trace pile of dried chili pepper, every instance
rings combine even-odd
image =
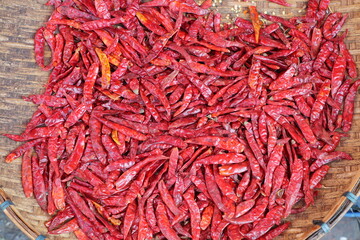
[[[258,13],[256,7],[250,7],[251,21],[238,17],[233,23],[221,23],[221,14],[209,10],[211,0],[198,5],[192,0],[154,0],[147,2],[136,0],[52,0],[48,3],[56,8],[47,23],[35,33],[35,60],[43,70],[51,70],[44,94],[28,96],[24,99],[39,105],[23,133],[19,135],[5,135],[13,140],[25,142],[6,157],[7,163],[22,156],[22,181],[26,197],[34,196],[42,209],[53,216],[46,224],[50,234],[73,232],[80,239],[231,239],[273,239],[291,224],[282,222],[289,214],[303,211],[314,202],[317,188],[329,169],[328,163],[342,159],[352,159],[349,154],[335,150],[341,139],[351,127],[355,97],[360,81],[353,81],[357,76],[356,65],[344,42],[347,32],[339,33],[348,15],[329,13],[327,0],[309,0],[306,15],[289,19]],[[46,64],[44,53],[46,46],[52,51],[51,61]]]

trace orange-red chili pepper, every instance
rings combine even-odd
[[[259,18],[259,14],[255,6],[249,6],[250,14],[250,16],[254,30],[255,36],[255,40],[257,44],[259,41],[260,35],[260,31],[262,24],[262,23]]]

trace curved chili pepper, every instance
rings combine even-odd
[[[47,210],[47,206],[46,189],[43,175],[40,171],[39,162],[38,156],[34,155],[33,154],[31,162],[32,166],[32,172],[33,186],[33,190],[35,198],[37,201],[40,207],[45,211]]]
[[[319,156],[316,161],[313,162],[310,167],[310,171],[314,171],[323,165],[340,159],[351,160],[353,159],[350,155],[344,152],[339,151],[335,151],[330,153],[325,152],[319,155]]]
[[[352,120],[354,112],[354,105],[355,97],[357,90],[360,85],[360,81],[358,80],[352,84],[347,95],[345,99],[344,106],[343,114],[342,129],[346,132],[350,130],[352,124]]]
[[[321,89],[320,89],[315,102],[312,108],[312,110],[310,118],[310,123],[312,123],[321,117],[320,116],[320,115],[323,110],[324,107],[327,99],[330,93],[331,89],[331,83],[330,81],[326,81],[322,84]]]
[[[78,135],[78,137],[73,151],[72,152],[72,153],[67,161],[64,166],[64,172],[68,174],[69,174],[76,169],[79,163],[84,151],[85,147],[85,134],[84,130],[81,130]]]
[[[270,156],[269,159],[266,170],[265,174],[264,189],[266,196],[269,196],[272,188],[273,176],[275,170],[278,165],[279,165],[283,155],[284,143],[280,142],[278,142],[278,143],[275,147]]]
[[[188,205],[189,206],[191,225],[192,239],[200,239],[200,233],[201,229],[200,228],[200,224],[201,220],[200,211],[197,204],[195,200],[195,194],[193,189],[191,187],[190,189],[186,191],[184,195],[184,199]]]
[[[170,239],[179,240],[181,240],[180,239],[176,233],[172,228],[169,221],[168,217],[167,217],[165,205],[160,201],[159,201],[157,206],[156,209],[158,226],[160,230],[166,238]]]
[[[248,213],[237,218],[229,218],[225,216],[224,219],[234,224],[241,224],[252,223],[258,219],[264,212],[268,204],[268,198],[266,197],[261,197],[257,202],[254,208],[248,212]]]
[[[254,199],[250,199],[239,203],[236,207],[236,211],[235,216],[237,218],[245,214],[255,206],[255,201]]]
[[[301,185],[303,177],[303,165],[302,160],[296,157],[293,164],[292,169],[293,170],[291,175],[289,184],[287,188],[286,189],[286,195],[285,210],[284,215],[285,217],[289,215],[292,207],[295,203],[297,195],[301,187]]]
[[[130,168],[125,172],[116,180],[115,185],[118,190],[124,189],[131,181],[143,167],[152,162],[161,160],[166,159],[168,158],[160,155],[158,156],[149,157],[142,161],[136,164]]]

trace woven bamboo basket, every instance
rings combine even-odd
[[[47,19],[53,8],[43,5],[47,0],[0,0],[0,22],[1,26],[0,35],[0,133],[9,133],[18,134],[22,132],[26,123],[35,109],[33,104],[24,101],[20,98],[26,95],[40,93],[49,73],[41,71],[35,64],[33,53],[33,36],[35,32]],[[352,154],[354,160],[333,162],[329,173],[322,183],[324,187],[320,189],[314,205],[301,214],[291,215],[287,220],[292,222],[291,227],[278,239],[319,239],[324,235],[324,231],[315,223],[324,222],[331,228],[341,219],[351,206],[352,202],[342,195],[347,192],[351,192],[357,196],[360,194],[360,100],[358,96],[355,107],[355,113],[353,126],[348,138],[342,141],[338,149]],[[17,225],[21,229],[33,240],[39,233],[46,234],[44,223],[50,217],[41,210],[35,199],[26,199],[23,193],[20,176],[21,161],[17,160],[9,165],[0,159],[0,185],[15,204],[5,211]],[[285,8],[265,1],[245,2],[238,0],[214,0],[215,9],[223,14],[225,21],[230,20],[234,17],[241,15],[247,6],[256,4],[259,10],[271,14],[287,17],[304,14],[307,0],[288,0],[293,6]],[[350,30],[346,41],[359,67],[360,63],[360,0],[333,0],[331,4],[331,10],[350,14],[345,27]],[[2,159],[18,144],[6,138],[0,136],[0,158]],[[62,235],[60,236],[48,236],[49,239],[75,239],[74,235]],[[0,191],[0,203],[6,199],[4,192]]]

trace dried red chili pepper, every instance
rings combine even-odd
[[[157,219],[158,225],[160,230],[166,238],[171,239],[175,239],[180,240],[180,238],[172,228],[169,221],[168,217],[167,217],[165,205],[160,201],[159,200],[157,207],[156,206]]]
[[[32,153],[31,149],[28,149],[24,154],[22,159],[21,176],[22,180],[22,184],[25,196],[28,198],[33,196],[33,186],[32,167]]]
[[[303,176],[303,166],[302,159],[295,157],[295,159],[292,168],[292,173],[290,179],[289,185],[286,190],[286,196],[285,209],[284,216],[288,216],[290,213],[292,207],[295,203],[297,195],[301,187]]]
[[[354,103],[357,90],[360,85],[360,81],[358,80],[352,84],[347,95],[345,99],[344,106],[343,114],[342,129],[346,132],[350,130],[352,122],[352,120],[354,112]]]
[[[47,203],[46,194],[47,194],[43,175],[40,171],[39,164],[39,160],[37,156],[33,155],[31,160],[32,166],[32,171],[33,187],[34,195],[40,207],[45,211],[47,210]]]

